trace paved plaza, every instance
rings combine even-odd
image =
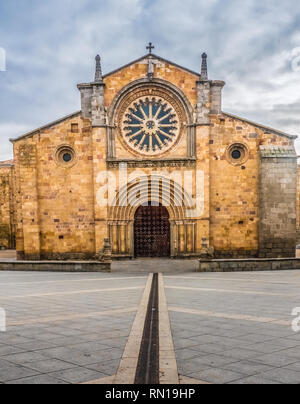
[[[0,383],[45,384],[87,383],[97,380],[109,383],[117,372],[149,275],[141,273],[130,274],[118,272],[110,274],[88,273],[67,273],[0,272],[0,306],[7,311],[7,332],[0,332]],[[176,266],[176,274],[166,273],[163,277],[178,370],[181,377],[205,383],[249,383],[254,384],[291,383],[300,384],[300,333],[292,331],[292,309],[300,306],[300,271],[237,273],[180,273]],[[124,268],[131,264],[127,262],[119,265]],[[158,261],[152,271],[159,270]]]
[[[21,273],[1,272],[0,277],[0,306],[6,310],[7,318],[7,333],[0,333],[0,383],[81,383],[114,375],[120,362],[145,285],[147,277],[133,277],[129,275],[123,277],[107,274],[97,274]]]
[[[295,333],[292,329],[292,309],[300,306],[300,271],[288,271],[284,272],[197,274],[164,277],[178,367],[180,374],[211,383],[249,383],[253,384],[270,383],[300,383],[300,333]]]

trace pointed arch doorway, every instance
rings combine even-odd
[[[151,202],[146,204],[139,207],[135,213],[134,230],[134,241],[135,257],[170,257],[170,220],[168,210],[163,205],[151,206]]]

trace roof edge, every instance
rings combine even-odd
[[[190,69],[182,66],[164,58],[152,53],[151,54],[147,54],[141,57],[122,66],[104,75],[103,74],[103,79],[104,79],[109,76],[116,73],[121,70],[132,65],[133,64],[137,63],[142,60],[151,57],[175,66],[176,67],[188,72],[198,77],[198,78],[201,77],[201,74]]]
[[[13,160],[0,161],[0,168],[7,167],[14,167],[14,160],[12,159]]]
[[[40,127],[21,136],[16,138],[12,138],[8,139],[13,143],[18,141],[32,136],[43,130],[47,129],[51,127],[59,124],[64,121],[79,115],[80,113],[81,115],[81,111],[77,111],[77,112],[70,114],[59,119],[50,123]]]
[[[262,124],[257,123],[241,117],[225,112],[222,111],[222,114],[228,117],[230,117],[236,119],[254,126],[258,128],[277,135],[286,137],[290,139],[295,140],[299,137],[298,136],[285,133],[285,132],[272,128]]]

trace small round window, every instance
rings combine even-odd
[[[70,153],[65,153],[63,156],[63,160],[67,163],[69,163],[72,159],[72,157]]]
[[[239,143],[237,143],[230,145],[227,149],[226,156],[228,161],[233,165],[241,165],[245,163],[248,159],[249,155],[247,147],[243,144]]]
[[[67,145],[63,145],[58,148],[56,152],[56,162],[60,165],[67,167],[73,166],[75,164],[76,160],[76,155],[74,150],[71,146]]]
[[[231,154],[232,158],[235,160],[237,160],[241,158],[241,152],[238,150],[233,150]]]

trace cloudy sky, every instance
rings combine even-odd
[[[92,80],[94,72],[94,58],[97,53],[102,54],[104,74],[145,54],[146,43],[152,41],[156,47],[154,53],[197,71],[200,67],[202,51],[206,51],[209,56],[209,75],[211,79],[222,79],[226,81],[223,99],[223,110],[295,134],[300,134],[300,0],[184,0],[0,0],[0,47],[6,51],[6,71],[0,71],[0,161],[12,156],[12,147],[8,140],[56,119],[80,109],[80,97],[75,84]],[[0,48],[0,70],[3,69],[3,52]],[[300,155],[300,140],[296,145]]]

